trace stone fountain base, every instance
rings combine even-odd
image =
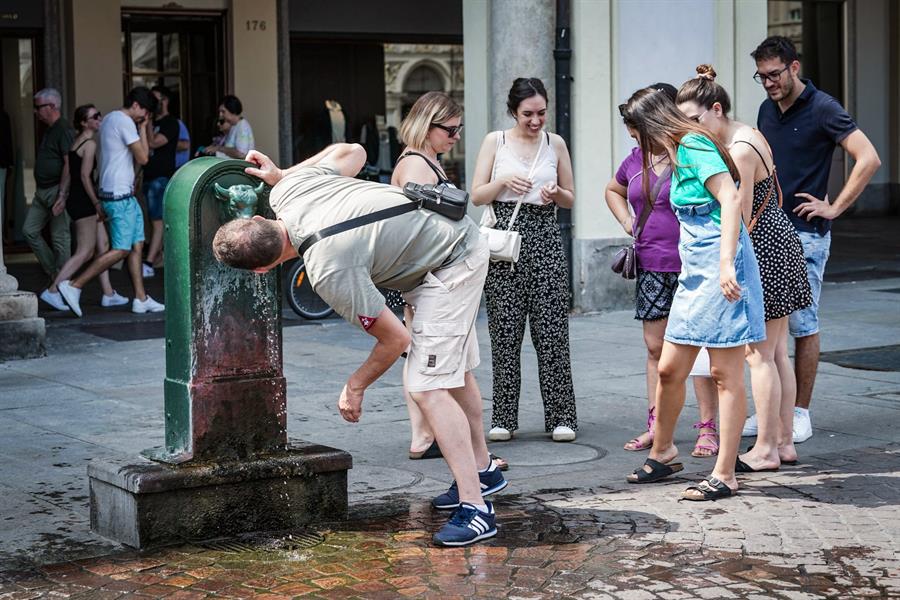
[[[182,541],[206,539],[254,531],[279,530],[301,527],[317,521],[344,518],[347,510],[347,470],[352,468],[352,458],[347,452],[323,446],[298,444],[283,452],[234,462],[173,465],[132,457],[118,461],[93,461],[89,464],[91,529],[98,534],[135,548],[144,548]]]

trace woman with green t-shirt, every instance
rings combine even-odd
[[[620,109],[625,124],[639,133],[643,156],[666,152],[673,166],[670,200],[680,224],[679,254],[683,265],[671,309],[658,370],[656,437],[646,463],[626,478],[631,483],[652,483],[683,469],[675,460],[679,453],[673,442],[674,427],[685,400],[685,382],[700,348],[708,348],[712,375],[718,387],[720,419],[720,449],[712,474],[698,485],[689,487],[682,495],[687,500],[713,500],[733,495],[738,490],[735,467],[746,406],[744,383],[744,346],[765,339],[763,298],[759,270],[747,232],[741,221],[741,206],[735,181],[739,173],[728,153],[706,128],[684,116],[668,98],[651,87],[637,91]]]

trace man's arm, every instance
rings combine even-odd
[[[68,154],[67,153],[63,155],[63,168],[58,189],[58,195],[51,209],[51,213],[55,216],[60,215],[65,209],[65,207],[68,196],[71,179],[69,168]]]
[[[338,143],[328,147],[314,156],[288,169],[279,169],[269,157],[255,150],[250,151],[246,156],[245,160],[258,166],[256,167],[249,167],[244,171],[249,175],[259,178],[270,186],[274,186],[284,177],[303,167],[310,166],[325,162],[337,168],[340,175],[351,177],[359,173],[366,160],[366,154],[364,148],[358,144]]]
[[[138,126],[139,139],[136,141],[128,145],[128,147],[132,154],[136,163],[140,165],[146,165],[149,159],[149,152],[150,148],[148,138],[148,130],[150,121],[148,120]]]
[[[368,358],[350,377],[343,389],[337,406],[343,418],[350,422],[358,422],[362,411],[362,403],[365,390],[392,366],[409,345],[411,336],[401,322],[388,307],[384,307],[372,325],[367,329],[367,333],[375,337],[377,341]]]
[[[857,128],[840,142],[841,147],[848,153],[855,162],[854,166],[847,181],[836,199],[830,205],[827,199],[819,199],[809,193],[799,193],[795,195],[807,199],[796,207],[793,211],[808,221],[815,217],[821,217],[831,220],[836,218],[845,212],[857,199],[878,169],[881,165],[881,161],[875,148],[865,134]]]

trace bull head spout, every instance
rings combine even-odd
[[[258,203],[258,195],[264,190],[264,183],[260,182],[257,187],[245,184],[236,184],[226,188],[222,187],[219,183],[213,182],[213,188],[216,198],[222,202],[226,217],[230,220],[242,218],[246,219],[251,218],[257,213]]]

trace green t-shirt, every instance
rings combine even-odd
[[[678,147],[676,155],[677,165],[672,175],[670,198],[672,204],[679,206],[702,205],[717,200],[705,187],[706,180],[713,175],[728,171],[728,167],[711,140],[704,136],[691,132],[683,137]],[[721,213],[719,205],[709,215],[715,223],[721,224]]]
[[[478,241],[479,227],[467,217],[455,222],[428,210],[416,210],[325,238],[313,245],[305,254],[306,270],[313,288],[336,312],[355,325],[367,329],[385,306],[384,298],[376,286],[407,292],[420,285],[428,272],[457,264]],[[271,191],[268,202],[278,218],[285,223],[291,243],[297,248],[310,235],[326,227],[379,210],[409,203],[400,188],[341,176],[329,165],[321,164],[301,169],[282,180]]]
[[[63,118],[59,118],[46,132],[37,150],[34,168],[34,175],[37,188],[48,188],[59,185],[64,164],[64,158],[67,154],[73,142],[74,134],[67,121]]]

